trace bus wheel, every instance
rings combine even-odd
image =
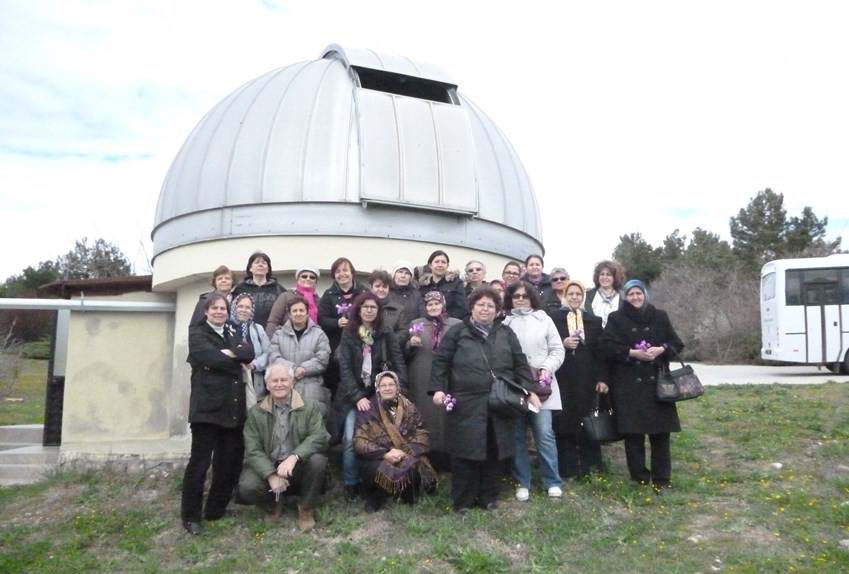
[[[844,360],[841,366],[841,373],[847,375],[849,375],[849,351],[847,351],[846,356],[845,354]]]

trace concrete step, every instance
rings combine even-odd
[[[16,442],[12,443],[6,442],[0,442],[0,452],[7,450],[21,448],[27,446],[41,446],[41,443],[22,443]]]
[[[47,474],[52,470],[53,465],[35,464],[0,464],[0,479],[10,479],[25,480],[30,483],[37,482],[46,478]]]
[[[58,462],[59,452],[59,447],[45,447],[38,445],[31,445],[8,450],[0,451],[0,466],[8,464],[27,464],[54,465]]]
[[[42,444],[43,438],[44,428],[42,424],[32,424],[28,425],[20,425],[0,426],[0,443],[13,443],[36,444]]]
[[[14,479],[0,478],[0,487],[8,487],[20,485],[32,484],[34,481],[30,479]]]

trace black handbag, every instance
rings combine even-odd
[[[482,344],[481,352],[488,369],[493,380],[488,398],[488,409],[492,414],[505,418],[519,418],[529,413],[529,405],[528,398],[530,393],[518,383],[503,376],[497,376],[492,370]]]
[[[600,409],[600,395],[602,394],[597,392],[595,397],[593,410],[586,416],[582,417],[580,425],[587,438],[592,441],[602,443],[609,443],[619,441],[623,438],[618,431],[614,412],[610,403],[609,395],[607,398],[608,403],[608,407],[605,411]]]
[[[670,370],[668,366],[664,367],[658,375],[656,390],[656,398],[659,402],[672,403],[697,398],[704,394],[704,387],[691,366],[685,364],[678,358],[681,365],[680,369]],[[671,353],[676,354],[668,347]]]

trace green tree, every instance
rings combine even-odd
[[[785,255],[807,254],[812,251],[827,255],[840,249],[841,238],[830,242],[825,239],[828,217],[817,218],[812,209],[806,206],[802,212],[801,217],[791,217],[787,224],[785,232]]]
[[[126,276],[131,274],[131,266],[128,260],[119,247],[100,238],[89,245],[87,237],[76,241],[73,249],[57,259],[57,264],[63,278],[76,279],[88,279]]]
[[[665,264],[669,263],[676,260],[683,255],[686,247],[686,236],[680,235],[679,229],[675,229],[671,234],[667,235],[663,242],[662,251],[662,258]]]
[[[753,269],[759,269],[762,264],[770,260],[781,257],[826,255],[838,251],[841,243],[840,238],[830,242],[825,239],[828,217],[818,218],[810,207],[805,207],[799,217],[795,216],[788,219],[783,203],[783,195],[767,188],[756,195],[745,208],[741,209],[736,217],[730,219],[731,234],[733,239],[733,250],[743,263]]]
[[[733,239],[733,249],[736,255],[745,261],[757,266],[764,262],[777,257],[783,252],[784,238],[787,223],[786,216],[786,211],[783,205],[783,194],[777,193],[768,188],[756,195],[745,208],[740,209],[737,216],[730,219],[730,232]]]
[[[624,266],[628,278],[638,278],[649,284],[661,274],[663,263],[663,249],[653,247],[637,232],[626,235],[620,236],[620,241],[614,250],[612,257]]]
[[[20,275],[14,275],[8,278],[0,288],[0,297],[23,297],[34,296],[38,287],[56,281],[60,276],[60,272],[56,264],[52,261],[44,261],[39,263],[36,268],[29,266],[22,271]]]
[[[731,247],[727,241],[721,239],[717,234],[697,227],[688,242],[682,258],[688,263],[703,268],[715,270],[725,270],[729,271],[736,266],[736,259]]]

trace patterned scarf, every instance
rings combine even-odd
[[[235,297],[232,302],[230,308],[230,320],[240,331],[243,341],[249,342],[249,331],[253,318],[255,310],[255,306],[253,298],[249,293],[242,293]],[[243,322],[238,319],[237,308],[239,302],[244,299],[248,299],[251,303],[250,316]]]
[[[430,301],[438,301],[442,306],[442,311],[440,315],[435,317],[426,316],[431,323],[432,329],[431,339],[432,347],[432,351],[436,351],[439,345],[445,320],[447,318],[445,297],[440,291],[430,291],[423,297],[425,305]]]
[[[357,332],[363,344],[362,355],[362,361],[361,378],[366,388],[370,387],[373,383],[372,378],[372,347],[374,343],[374,335],[373,331],[364,325],[361,325]]]
[[[567,328],[570,336],[578,336],[583,343],[585,340],[585,335],[583,319],[582,315],[583,313],[582,309],[585,301],[586,292],[582,283],[575,280],[569,280],[566,284],[563,292],[564,296],[571,286],[576,286],[580,288],[582,295],[581,304],[575,309],[570,309],[567,315]]]

